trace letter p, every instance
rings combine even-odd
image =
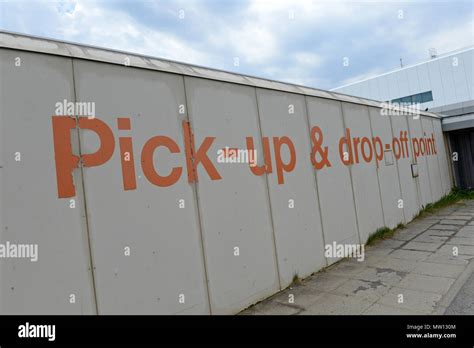
[[[63,198],[74,197],[76,193],[72,174],[74,169],[78,167],[80,157],[72,153],[71,134],[71,130],[76,128],[77,121],[74,117],[60,116],[52,116],[53,135],[58,193],[58,198]],[[82,155],[84,167],[89,167],[101,165],[109,160],[113,153],[115,145],[112,131],[104,122],[97,119],[98,118],[90,119],[86,117],[79,117],[79,128],[92,130],[99,136],[101,144],[99,149],[94,154],[86,154]]]

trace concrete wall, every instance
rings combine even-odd
[[[439,118],[424,116],[385,116],[378,107],[313,96],[101,62],[0,48],[1,87],[0,120],[0,243],[36,243],[39,249],[38,262],[17,258],[0,258],[0,314],[232,314],[288,286],[295,276],[305,277],[338,260],[337,256],[325,255],[325,245],[365,243],[369,235],[379,228],[409,222],[424,205],[437,200],[450,191],[451,181]],[[112,156],[93,166],[86,163],[73,170],[75,196],[58,198],[55,151],[52,124],[56,102],[68,101],[95,102],[96,117],[110,128],[116,143]],[[103,145],[95,131],[77,128],[70,132],[72,153],[83,155],[101,151]],[[223,147],[247,149],[247,138],[252,138],[257,154],[256,170],[247,163],[219,163],[217,153]],[[120,148],[131,142],[132,158],[136,187],[125,189],[122,167],[125,162]],[[413,138],[419,139],[434,134],[437,154],[415,156]],[[155,136],[168,136],[178,148],[157,147],[148,159],[142,151]],[[165,177],[177,170],[178,176],[170,185],[153,184],[144,169],[150,162],[157,176]],[[407,134],[406,154],[397,158],[392,138]],[[118,129],[117,118],[130,118],[131,130]],[[345,144],[338,150],[349,128],[352,150]],[[351,153],[353,163],[343,164],[344,152]],[[417,164],[419,175],[413,178],[411,164]],[[199,150],[208,143],[207,160]],[[373,142],[375,137],[380,139],[380,149]],[[208,171],[213,165],[219,177]],[[21,57],[21,66],[14,65],[17,57]],[[182,125],[189,123],[191,132]],[[186,147],[194,140],[194,148]]]

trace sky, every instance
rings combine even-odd
[[[0,0],[0,29],[51,38],[127,51],[250,75],[325,89],[330,89],[399,68],[401,59],[405,66],[429,59],[429,49],[434,47],[439,54],[474,45],[474,0],[355,1],[303,0],[76,0],[47,1]]]

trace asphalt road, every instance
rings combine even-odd
[[[461,288],[456,296],[446,310],[445,314],[460,315],[474,315],[474,273],[472,273],[465,283]]]

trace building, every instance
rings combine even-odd
[[[437,56],[434,51],[430,51],[431,59],[427,61],[388,72],[384,74],[332,89],[335,91],[346,94],[381,101],[406,104],[418,104],[421,109],[441,114],[443,118],[442,124],[443,130],[448,138],[456,185],[461,188],[474,188],[474,51],[474,47],[469,47]]]

